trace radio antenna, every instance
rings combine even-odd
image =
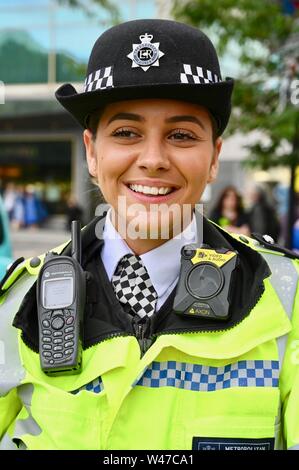
[[[71,250],[71,255],[80,265],[81,263],[81,251],[82,253],[81,246],[81,225],[80,221],[76,220],[74,220],[73,222],[72,220],[71,231],[71,245],[72,243]]]

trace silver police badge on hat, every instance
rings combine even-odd
[[[140,35],[139,38],[141,42],[140,44],[132,44],[133,50],[130,54],[126,56],[132,60],[132,68],[141,67],[145,72],[152,66],[159,66],[159,60],[164,54],[159,48],[160,43],[151,43],[153,36],[147,33],[143,34],[145,35]]]

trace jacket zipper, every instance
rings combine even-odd
[[[137,338],[140,347],[141,353],[141,358],[149,348],[153,342],[153,337],[150,337],[146,335],[147,331],[151,330],[150,329],[150,325],[151,321],[150,317],[147,316],[141,319],[136,315],[132,318],[132,323],[136,338]]]

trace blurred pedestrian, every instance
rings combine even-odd
[[[18,194],[18,193],[16,189],[15,184],[10,182],[11,183],[8,183],[4,191],[3,198],[4,207],[7,212],[10,221],[12,221],[13,217],[14,208]]]
[[[26,227],[31,228],[36,228],[38,227],[39,219],[39,215],[37,197],[35,191],[35,189],[33,185],[27,185],[26,188],[24,197],[25,217],[25,223]]]
[[[249,222],[246,214],[243,207],[242,197],[234,186],[228,186],[223,189],[220,195],[216,204],[210,215],[210,219],[222,227],[231,232],[242,233],[246,235],[250,234]]]
[[[77,220],[81,222],[82,222],[83,216],[83,211],[81,207],[78,203],[75,197],[71,195],[68,199],[67,201],[66,220],[66,230],[69,231],[71,230],[71,225],[73,220]]]
[[[38,228],[43,221],[44,221],[47,216],[47,212],[45,207],[41,200],[37,194],[34,185],[29,184],[26,188],[24,198],[25,220],[25,226],[28,228]]]
[[[25,226],[25,206],[24,189],[21,185],[17,187],[16,196],[14,203],[14,205],[12,215],[12,227],[16,229],[19,229]]]
[[[281,228],[276,211],[273,205],[269,202],[266,191],[262,186],[256,185],[249,191],[248,200],[249,198],[250,208],[248,214],[249,223],[250,229],[252,233],[267,234],[271,236],[276,242],[279,237]]]

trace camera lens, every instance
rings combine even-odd
[[[189,273],[187,280],[187,288],[191,295],[199,299],[207,299],[215,297],[223,287],[223,275],[220,269],[217,267],[207,263],[203,263],[205,264],[196,265]]]
[[[192,245],[186,245],[188,246],[184,246],[181,251],[182,256],[186,259],[190,259],[194,257],[196,252],[196,251]]]

